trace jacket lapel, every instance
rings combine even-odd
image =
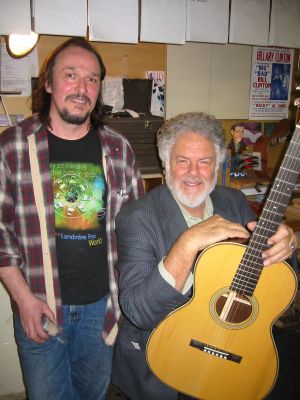
[[[161,187],[159,203],[160,205],[160,210],[161,224],[163,232],[168,247],[169,249],[177,239],[180,234],[187,229],[187,224],[178,205],[170,191],[166,185],[162,185]]]

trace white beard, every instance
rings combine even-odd
[[[198,195],[194,196],[189,196],[182,191],[180,187],[178,182],[174,182],[173,178],[170,172],[169,168],[167,168],[165,177],[167,185],[174,197],[178,200],[180,204],[189,208],[195,208],[205,203],[206,200],[215,187],[217,180],[217,172],[216,170],[214,178],[211,183],[201,178],[196,178],[184,177],[180,180],[184,182],[189,182],[200,183],[204,184],[204,187]]]

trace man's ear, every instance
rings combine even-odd
[[[49,81],[46,81],[45,84],[45,89],[47,93],[52,93],[52,90],[51,85]]]

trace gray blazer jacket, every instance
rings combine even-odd
[[[157,266],[181,233],[187,229],[187,225],[177,204],[168,188],[163,185],[154,189],[143,198],[131,203],[120,212],[116,221],[116,227],[118,238],[120,303],[124,317],[115,347],[112,378],[112,382],[132,400],[172,400],[177,398],[177,393],[162,383],[151,373],[146,362],[145,351],[150,333],[165,316],[189,300],[189,296],[181,294],[164,280],[160,274]],[[222,215],[226,219],[245,225],[255,217],[246,200],[245,196],[239,191],[225,187],[217,186],[211,195],[215,213]]]

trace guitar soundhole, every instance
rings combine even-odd
[[[237,293],[228,291],[223,293],[216,301],[216,312],[220,319],[225,322],[235,324],[239,324],[245,321],[251,316],[252,312],[252,305],[248,297]]]

